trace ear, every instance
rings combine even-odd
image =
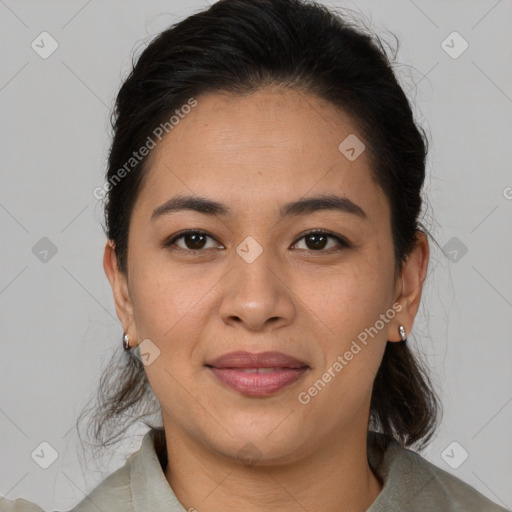
[[[112,240],[108,240],[105,247],[103,262],[104,269],[111,286],[114,298],[117,315],[123,327],[123,331],[133,338],[137,332],[133,312],[133,305],[130,295],[127,277],[125,273],[118,268],[118,260],[115,251],[115,245]]]
[[[395,302],[400,304],[402,308],[396,315],[389,325],[387,339],[389,341],[401,341],[398,329],[399,325],[403,325],[407,336],[409,335],[412,329],[415,317],[419,308],[422,290],[427,271],[429,256],[429,248],[427,236],[422,231],[416,231],[416,242],[414,248],[407,258],[403,265],[402,271],[396,282],[396,287]]]

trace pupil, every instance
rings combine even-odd
[[[192,243],[186,244],[192,249],[198,249],[202,248],[202,241],[204,244],[204,235],[200,234],[190,234],[192,235],[188,235],[190,241],[190,239],[192,239]],[[203,238],[203,240],[199,239]],[[199,246],[196,245],[199,244]]]
[[[309,241],[313,240],[313,248],[324,248],[325,246],[326,235],[317,234],[313,234],[308,236]]]

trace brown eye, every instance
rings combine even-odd
[[[306,249],[318,252],[330,252],[324,249],[336,249],[336,244],[337,242],[338,247],[344,248],[348,248],[350,246],[349,243],[342,238],[329,232],[324,231],[320,230],[314,230],[316,231],[311,231],[302,236],[299,240],[305,240]],[[329,239],[334,240],[336,243],[328,248]],[[297,245],[297,241],[295,245]]]
[[[195,234],[187,234],[182,236],[185,243],[186,248],[194,250],[203,249],[206,241],[206,235],[194,233]]]
[[[207,247],[208,239],[214,240],[213,237],[202,231],[195,231],[189,230],[173,237],[164,243],[164,246],[174,251],[173,245],[176,245],[177,250],[190,251],[200,251],[206,248],[210,248],[218,246],[215,243],[209,247]],[[181,241],[181,244],[176,242]]]
[[[205,249],[218,247],[223,248],[220,244],[216,244],[214,238],[206,232],[195,230],[188,230],[172,237],[168,241],[164,242],[163,246],[172,250],[195,252],[200,252]],[[343,249],[352,246],[344,238],[322,230],[316,230],[306,233],[298,241],[305,240],[305,247],[296,247],[299,242],[295,242],[294,247],[300,249],[304,249],[315,252],[329,252]],[[213,241],[213,245],[207,246],[209,239]]]
[[[315,233],[309,235],[305,237],[307,247],[311,249],[324,249],[327,244],[328,239],[329,237],[323,234],[319,234]]]

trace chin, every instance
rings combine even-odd
[[[282,413],[279,417],[253,418],[248,419],[247,415],[239,421],[233,420],[229,425],[228,433],[222,430],[222,439],[210,439],[210,443],[216,445],[215,450],[232,459],[237,459],[243,464],[256,466],[284,464],[297,460],[302,453],[304,442],[303,434],[298,433],[299,429],[293,429],[295,436],[290,431],[290,424],[284,425]]]

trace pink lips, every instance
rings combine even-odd
[[[244,395],[251,396],[268,396],[297,381],[309,367],[306,363],[288,355],[278,352],[251,353],[243,351],[239,351],[226,354],[205,364],[219,380],[229,387]]]

